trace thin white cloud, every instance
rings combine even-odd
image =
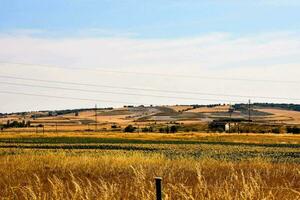
[[[34,63],[61,64],[84,65],[104,67],[112,67],[116,68],[120,67],[139,68],[149,67],[150,69],[159,67],[168,70],[168,66],[179,68],[191,67],[196,68],[200,67],[205,69],[216,68],[241,62],[270,61],[275,59],[290,60],[297,60],[299,57],[300,40],[298,34],[288,33],[283,33],[263,34],[255,36],[238,37],[234,37],[227,34],[218,33],[199,37],[176,39],[136,39],[120,37],[98,38],[78,38],[48,39],[17,36],[7,37],[0,37],[0,41],[2,45],[8,47],[0,50],[0,59]]]
[[[33,29],[11,29],[6,31],[2,31],[0,34],[3,38],[3,36],[14,37],[22,37],[43,38],[56,38],[54,37],[61,38],[100,38],[111,37],[128,38],[135,37],[139,36],[136,32],[111,29],[91,28],[87,28],[89,29],[81,29],[69,31],[65,30],[55,30]]]
[[[264,5],[277,6],[300,6],[300,4],[299,0],[258,0],[260,4]]]
[[[221,0],[212,0],[209,2],[216,3],[220,3],[224,4],[229,3],[235,3],[248,5],[252,5],[269,6],[273,6],[277,7],[288,6],[288,7],[295,6],[300,6],[300,4],[299,0],[242,0],[244,1],[238,0],[225,0],[227,1]],[[188,2],[184,2],[187,4],[188,6]],[[178,5],[180,5],[179,2]]]
[[[140,39],[121,37],[109,37],[97,38],[93,37],[52,38],[43,38],[15,35],[10,36],[4,35],[0,36],[0,61],[4,61],[45,64],[61,66],[78,67],[92,70],[69,70],[61,68],[50,69],[48,68],[24,66],[10,64],[0,64],[0,73],[29,77],[62,80],[114,85],[146,87],[150,88],[200,91],[205,92],[249,95],[280,96],[300,98],[294,91],[300,89],[297,84],[272,85],[260,82],[254,83],[241,83],[226,81],[187,79],[178,79],[170,77],[137,76],[105,73],[95,70],[99,68],[103,69],[176,74],[188,74],[204,76],[246,78],[259,79],[298,80],[300,73],[300,39],[299,34],[290,32],[277,32],[252,35],[236,36],[225,33],[215,33],[191,38],[169,39]],[[34,109],[50,108],[81,107],[88,105],[81,102],[48,100],[45,102],[39,98],[35,98],[24,105],[23,99],[15,96],[1,94],[0,105],[0,111],[14,110],[16,103],[25,109]],[[210,102],[196,102],[160,99],[145,97],[138,98],[114,95],[104,95],[105,99],[159,104],[178,103],[212,103]],[[75,96],[86,96],[92,98],[99,97],[99,94],[82,94],[51,90],[37,90],[30,88],[17,88],[13,90],[51,94]],[[0,85],[0,90],[12,89],[11,86]]]

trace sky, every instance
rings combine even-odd
[[[0,113],[9,112],[92,107],[96,104],[100,107],[147,104],[159,105],[174,104],[202,104],[247,102],[249,98],[254,102],[271,102],[300,103],[300,83],[299,79],[300,71],[300,2],[296,0],[175,0],[147,0],[143,1],[129,0],[0,0]],[[70,82],[78,84],[65,84]]]

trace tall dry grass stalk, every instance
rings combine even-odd
[[[79,156],[69,154],[65,152],[44,152],[39,155],[28,152],[28,154],[14,155],[5,155],[0,157],[0,193],[1,199],[26,199],[30,200],[53,199],[67,200],[72,199],[89,200],[93,199],[110,200],[118,199],[129,200],[141,199],[146,200],[155,199],[154,176],[161,176],[163,180],[164,199],[181,200],[216,199],[281,199],[300,199],[300,166],[295,163],[272,163],[265,160],[255,159],[248,161],[235,162],[206,159],[198,160],[187,158],[169,159],[160,154],[126,153],[122,152],[110,153],[95,156],[91,153],[86,153]]]

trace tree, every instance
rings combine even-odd
[[[129,126],[125,127],[124,132],[130,132],[131,133],[135,131],[136,127],[135,127],[131,125],[127,125]]]
[[[300,132],[300,128],[299,128],[295,126],[293,127],[287,127],[287,131],[288,133],[299,134]]]
[[[152,126],[149,127],[149,132],[153,132],[154,130]]]
[[[170,129],[171,134],[172,133],[176,133],[178,131],[178,127],[176,126],[171,126]]]
[[[28,121],[27,120],[26,127],[30,127],[31,125],[31,123],[32,122]]]
[[[165,129],[163,128],[159,128],[159,132],[162,133],[166,132],[165,131]]]
[[[168,125],[165,129],[165,132],[168,133],[170,132],[169,126]]]
[[[144,127],[143,129],[142,127],[142,132],[149,132],[149,128],[148,127]]]
[[[272,133],[274,133],[279,134],[280,132],[280,128],[279,127],[276,127],[272,128]]]

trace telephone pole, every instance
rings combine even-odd
[[[56,135],[58,132],[58,126],[57,122],[55,123]]]
[[[249,98],[248,107],[248,120],[250,123],[251,119],[251,101]]]
[[[95,104],[95,133],[97,130],[97,104]]]
[[[229,125],[228,129],[229,128],[228,132],[231,133],[231,127],[232,119],[232,115],[234,111],[233,107],[230,105],[229,112],[230,118]]]

